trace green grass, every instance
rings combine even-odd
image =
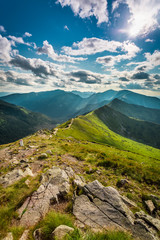
[[[81,116],[75,119],[70,129],[63,128],[61,127],[58,131],[57,135],[62,138],[63,136],[70,138],[72,137],[78,140],[81,140],[81,144],[78,149],[70,149],[70,145],[63,145],[64,150],[74,153],[74,156],[78,157],[78,159],[83,159],[92,162],[98,166],[102,166],[107,169],[112,168],[118,174],[127,175],[141,182],[145,181],[146,183],[160,185],[160,181],[159,177],[160,171],[160,150],[131,140],[123,137],[117,134],[112,131],[92,112],[85,116]],[[82,145],[83,142],[86,145]]]
[[[16,212],[16,210],[20,207],[27,197],[31,195],[32,192],[36,190],[39,184],[38,179],[39,178],[32,179],[30,183],[30,187],[29,187],[25,184],[25,180],[28,178],[24,178],[22,179],[16,183],[6,188],[0,187],[0,206],[1,204],[0,213],[0,231],[2,235],[3,236],[10,227],[12,219],[17,218],[18,216]]]

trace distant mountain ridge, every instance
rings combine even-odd
[[[108,106],[117,111],[120,112],[125,115],[129,117],[135,118],[136,119],[140,119],[145,121],[152,122],[158,124],[160,124],[160,110],[158,109],[147,108],[142,106],[133,104],[129,104],[117,98],[116,97],[113,101],[108,104]]]
[[[134,104],[142,106],[149,108],[160,109],[160,99],[139,94],[126,90],[118,91],[110,90],[100,93],[95,93],[90,96],[86,98],[80,96],[71,92],[66,92],[62,90],[56,90],[52,91],[43,92],[33,93],[35,92],[20,94],[13,94],[6,96],[0,98],[7,102],[12,103],[16,105],[24,107],[32,111],[39,112],[44,114],[53,119],[55,122],[60,123],[64,122],[71,118],[73,118],[81,114],[85,114],[109,103],[116,98],[117,98],[125,102],[130,104]]]
[[[39,113],[35,113],[27,110],[27,109],[20,107],[14,105],[0,100],[0,136],[1,136],[0,140],[0,144],[3,144],[15,141],[19,139],[35,132],[43,128],[47,128],[49,129],[55,127],[55,123],[50,119],[46,116]]]

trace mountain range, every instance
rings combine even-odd
[[[19,94],[13,94],[6,96],[0,98],[7,102],[20,106],[24,107],[32,111],[39,112],[46,115],[54,120],[55,122],[60,123],[64,122],[71,118],[78,116],[78,115],[87,113],[105,105],[109,103],[114,99],[117,98],[129,104],[134,104],[145,107],[150,108],[156,109],[160,109],[160,99],[155,97],[151,97],[135,93],[126,90],[118,91],[110,90],[100,93],[95,93],[88,97],[82,97],[83,94],[75,94],[72,92],[67,92],[60,90],[56,90],[52,91],[42,92],[35,93],[35,92]]]

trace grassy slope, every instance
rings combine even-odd
[[[87,141],[95,143],[93,148],[101,153],[103,153],[107,156],[104,161],[100,162],[100,165],[105,165],[109,167],[117,168],[122,174],[124,170],[128,172],[129,175],[140,180],[143,179],[147,180],[149,182],[154,182],[159,183],[160,164],[160,150],[151,147],[131,140],[123,137],[117,134],[112,131],[96,116],[94,112],[93,112],[75,119],[71,127],[72,128],[65,128],[65,125],[62,125],[62,128],[58,132],[58,136],[73,137],[82,141]],[[90,144],[85,148],[89,148]]]

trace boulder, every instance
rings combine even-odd
[[[56,239],[59,240],[63,239],[66,235],[72,233],[74,230],[74,228],[69,227],[65,225],[61,225],[57,227],[52,233],[52,239]]]
[[[158,239],[156,231],[159,231],[159,220],[155,223],[152,217],[148,219],[148,223],[144,216],[142,218],[142,215],[136,218],[130,210],[128,206],[135,205],[131,203],[127,199],[122,197],[117,190],[112,187],[105,187],[100,183],[97,180],[92,182],[85,185],[83,189],[84,194],[76,197],[74,201],[73,208],[73,213],[77,219],[77,220],[86,225],[97,230],[101,230],[106,229],[109,227],[126,231],[130,231],[134,237],[138,237],[143,240],[154,240]],[[152,226],[154,222],[155,226]],[[156,230],[154,229],[156,225]]]
[[[12,171],[1,177],[0,178],[0,184],[1,184],[5,187],[6,187],[16,182],[17,181],[21,180],[20,179],[29,175],[30,176],[34,176],[30,168],[27,167],[23,173],[22,169],[15,169]]]
[[[24,203],[18,211],[20,218],[20,224],[23,226],[31,226],[37,223],[49,210],[50,205],[58,203],[65,199],[65,195],[69,192],[70,186],[69,182],[69,178],[66,172],[57,167],[52,167],[52,168],[42,175],[41,182],[41,184],[37,191],[36,191],[29,197],[28,197]]]

